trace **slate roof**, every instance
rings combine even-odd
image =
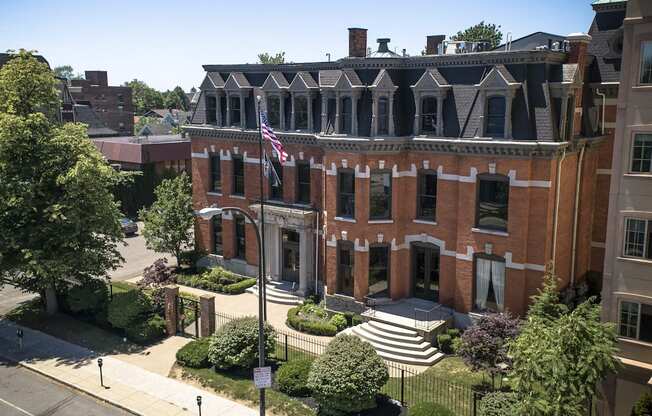
[[[208,72],[205,78],[200,87],[200,89],[217,89],[224,88],[225,82],[221,75],[217,72]]]
[[[275,82],[280,88],[287,88],[289,87],[289,83],[285,77],[281,72],[277,71],[271,71],[269,75]]]
[[[235,83],[237,88],[251,88],[251,85],[244,74],[241,72],[232,72],[229,76],[225,84],[225,87],[228,87],[230,84]]]
[[[592,39],[588,47],[587,53],[595,57],[589,70],[589,82],[619,82],[620,76],[620,67],[622,56],[621,51],[618,50],[617,45],[623,34],[623,23],[626,12],[624,6],[622,9],[597,11],[594,19],[589,30]]]
[[[292,83],[289,85],[293,86],[296,82],[303,82],[307,88],[319,88],[319,86],[315,81],[311,74],[305,71],[301,71],[297,73],[293,79]]]
[[[319,70],[319,87],[331,87],[335,86],[341,75],[341,70]]]

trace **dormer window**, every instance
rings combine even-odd
[[[482,134],[486,137],[512,139],[512,126],[511,117],[513,100],[516,94],[516,90],[521,87],[521,83],[517,82],[504,65],[495,65],[483,80],[475,86],[479,89],[479,102],[484,103],[483,110],[483,120]]]
[[[489,97],[487,101],[487,115],[486,128],[485,132],[487,136],[494,137],[504,137],[505,129],[505,112],[506,108],[505,97],[501,96],[496,96],[492,97]]]
[[[230,124],[233,126],[239,126],[241,123],[241,100],[239,96],[229,96],[230,110]]]
[[[414,135],[444,136],[443,109],[444,103],[451,86],[443,76],[436,68],[432,68],[425,71],[416,84],[411,86],[414,95],[415,103]]]
[[[394,84],[388,72],[383,68],[376,77],[372,85],[369,87],[372,91],[373,98],[372,117],[372,135],[387,136],[395,136],[394,116],[393,111],[395,93],[398,87]]]
[[[389,135],[389,100],[385,97],[381,97],[378,101],[378,128],[377,135]]]
[[[365,87],[354,70],[346,69],[348,70],[324,70],[319,72],[319,84],[322,95],[322,132],[326,133],[333,127],[336,134],[358,135],[358,124],[357,103],[360,96],[361,92]],[[330,98],[335,98],[334,117],[332,108],[329,104]],[[335,123],[331,124],[328,122],[334,118]]]
[[[295,124],[294,129],[300,130],[304,130],[308,129],[308,120],[309,116],[308,111],[308,98],[305,96],[298,96],[294,98],[294,110]]]
[[[288,88],[291,100],[290,130],[305,130],[310,132],[314,131],[313,108],[313,102],[318,86],[312,76],[307,72],[298,72],[295,76]]]
[[[265,95],[265,100],[268,120],[272,128],[279,130],[286,130],[286,116],[285,101],[289,87],[289,83],[281,72],[275,71],[269,73],[265,81],[261,87]]]
[[[341,133],[346,134],[352,134],[352,101],[350,97],[342,97],[341,124]]]
[[[433,96],[423,97],[421,108],[421,132],[428,134],[436,134],[438,121],[437,114],[437,98]]]
[[[246,99],[251,95],[252,87],[244,74],[240,72],[232,72],[229,76],[224,86],[224,90],[227,97],[226,103],[227,105],[227,116],[226,125],[236,127],[243,129],[247,128],[246,111]]]
[[[280,101],[280,96],[270,96],[267,100],[267,112],[268,120],[272,128],[279,129],[281,124]]]

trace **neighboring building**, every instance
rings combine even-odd
[[[349,57],[337,61],[272,65],[204,65],[207,72],[190,126],[185,129],[192,139],[194,208],[231,205],[259,213],[257,96],[261,96],[270,121],[291,157],[284,167],[277,165],[283,186],[274,189],[265,179],[265,194],[274,206],[266,208],[267,274],[274,279],[294,282],[300,295],[325,288],[326,305],[331,309],[361,312],[370,304],[416,297],[454,311],[457,325],[464,326],[479,312],[508,310],[523,317],[531,296],[539,289],[546,264],[553,263],[563,288],[575,287],[598,273],[604,258],[591,250],[592,234],[604,217],[593,215],[605,202],[595,199],[597,170],[604,140],[597,132],[596,121],[585,115],[595,111],[584,84],[589,36],[580,34],[566,36],[568,50],[519,50],[437,55],[443,36],[429,36],[425,56],[410,57],[386,53],[388,39],[379,39],[379,50],[367,57],[367,29],[349,29]],[[196,246],[211,253],[203,262],[217,264],[255,276],[258,259],[253,227],[237,216],[226,213],[213,221],[196,220]],[[460,51],[477,49],[467,43]]]
[[[191,174],[190,141],[178,135],[157,136],[153,135],[146,137],[135,137],[131,136],[98,138],[92,140],[95,145],[102,153],[108,162],[114,165],[119,165],[120,170],[144,170],[149,164],[157,174],[163,174],[167,169],[177,173],[185,172]]]
[[[559,50],[564,48],[564,43],[567,37],[539,31],[514,40],[510,40],[505,44],[501,44],[493,50],[499,51],[508,49],[514,51],[519,50],[523,51],[528,50],[544,49],[553,50]]]
[[[146,112],[142,117],[149,117],[163,120],[166,123],[175,127],[180,125],[187,124],[190,120],[191,112],[187,112],[182,110],[174,109],[153,109]]]
[[[133,122],[134,110],[132,100],[132,92],[130,87],[124,86],[108,86],[107,71],[85,71],[85,79],[75,80],[71,80],[69,88],[74,99],[77,104],[85,105],[91,108],[105,127],[114,131],[121,135],[129,135],[133,134]]]
[[[610,196],[602,297],[604,319],[616,323],[619,337],[619,357],[623,365],[622,370],[607,383],[604,415],[630,415],[632,406],[642,393],[652,388],[652,2],[645,0],[629,0],[629,2],[596,1],[597,23],[612,23],[613,33],[609,36],[603,65],[613,64],[616,68],[605,72],[610,76],[607,82],[619,83],[616,100],[612,93],[609,99],[611,106],[609,111],[616,121]],[[625,23],[618,28],[617,19],[621,22]],[[622,62],[618,58],[622,50]]]

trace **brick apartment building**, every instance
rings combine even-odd
[[[107,71],[85,71],[85,79],[76,80],[72,80],[69,89],[76,104],[85,105],[92,109],[104,126],[115,132],[111,135],[133,135],[134,120],[133,122],[134,110],[132,100],[132,92],[130,87],[122,86],[108,86]]]
[[[299,294],[325,290],[326,305],[333,310],[361,311],[371,302],[419,298],[454,310],[457,326],[466,325],[476,312],[508,310],[522,316],[526,311],[530,297],[540,286],[546,265],[553,263],[563,288],[576,287],[602,271],[603,251],[595,250],[596,241],[604,248],[606,200],[600,196],[598,170],[610,167],[608,143],[598,127],[593,93],[585,81],[590,61],[587,52],[591,36],[574,34],[547,47],[488,51],[485,44],[443,42],[444,36],[428,36],[425,56],[398,55],[388,48],[389,39],[379,39],[378,51],[367,54],[367,29],[349,28],[349,56],[336,61],[271,65],[205,65],[206,75],[191,123],[185,130],[191,137],[195,210],[210,206],[236,206],[259,214],[257,96],[290,156],[284,167],[276,163],[283,185],[273,188],[265,178],[265,197],[272,206],[265,206],[267,274],[273,279],[295,282]],[[253,226],[237,215],[226,213],[210,221],[196,220],[196,245],[208,253],[203,264],[221,264],[238,272],[257,275],[258,256]]]

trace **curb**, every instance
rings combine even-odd
[[[20,366],[20,367],[36,373],[57,383],[65,386],[73,390],[80,392],[85,395],[93,398],[99,401],[110,405],[137,416],[145,416],[144,414],[135,411],[121,404],[102,397],[96,394],[83,389],[68,382],[59,379],[41,370],[10,358],[2,356],[5,359]]]

